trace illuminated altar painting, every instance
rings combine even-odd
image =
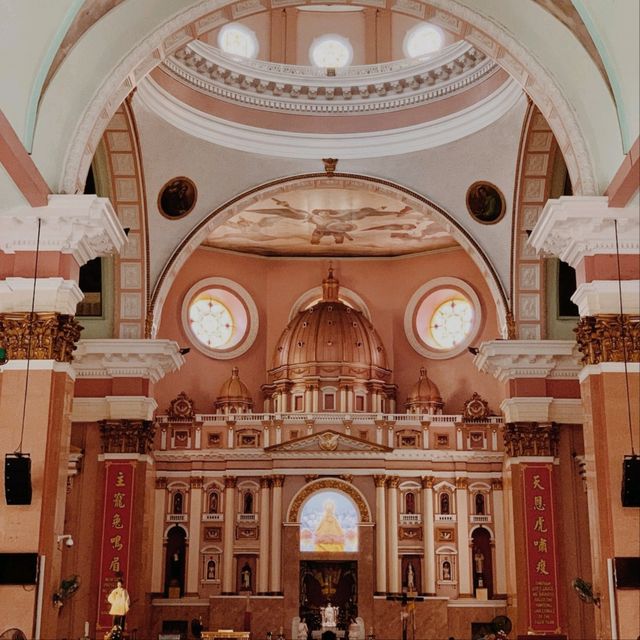
[[[331,490],[325,490],[313,494],[305,503],[302,509],[300,519],[300,552],[358,552],[358,529],[359,515],[355,504],[343,493]]]

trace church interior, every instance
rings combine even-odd
[[[2,4],[0,127],[0,440],[5,466],[0,478],[0,639],[177,639],[396,640],[518,638],[634,640],[640,633],[640,38],[637,0],[51,0]],[[114,619],[113,594],[119,580],[127,593],[124,621]]]

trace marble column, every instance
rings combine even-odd
[[[462,476],[456,479],[456,504],[457,526],[458,554],[458,578],[459,594],[464,597],[473,595],[471,576],[472,569],[469,536],[468,480]]]
[[[436,573],[435,550],[434,511],[434,501],[433,492],[434,476],[426,476],[422,478],[423,516],[423,541],[424,545],[423,582],[423,591],[430,595],[435,595],[436,591]]]
[[[500,595],[507,594],[507,580],[505,556],[504,550],[506,545],[505,532],[504,498],[503,491],[503,481],[495,478],[492,482],[492,493],[493,517],[495,536],[495,570],[494,593]]]
[[[153,528],[152,559],[151,592],[160,593],[164,590],[163,580],[164,554],[163,548],[164,544],[165,519],[167,486],[167,481],[166,477],[157,477],[155,484]]]
[[[229,594],[235,592],[234,585],[235,581],[234,570],[235,514],[235,489],[237,481],[237,477],[225,476],[224,479],[225,488],[224,497],[224,526],[223,557],[222,594]]]
[[[189,546],[187,568],[186,592],[190,595],[197,595],[199,590],[200,547],[202,511],[203,480],[201,476],[190,479],[191,488],[190,493],[189,524]]]
[[[386,476],[382,475],[376,475],[373,477],[376,489],[376,540],[375,544],[376,552],[376,593],[386,593],[387,571],[386,544],[386,499],[385,492]]]
[[[391,593],[400,593],[400,575],[398,557],[398,493],[399,477],[395,476],[388,479],[388,529],[387,538],[388,560],[388,591]]]
[[[272,515],[271,528],[271,592],[279,593],[282,591],[281,578],[282,548],[281,550],[282,538],[282,488],[285,480],[285,476],[280,475],[276,476],[272,476],[272,506],[271,511]]]
[[[259,516],[260,530],[258,569],[258,579],[257,588],[258,594],[269,592],[269,563],[270,541],[270,489],[271,481],[267,478],[260,478],[260,495]]]

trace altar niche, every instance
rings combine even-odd
[[[357,595],[358,591],[357,568],[357,561],[309,561],[300,561],[299,616],[304,617],[310,631],[321,629],[321,613],[320,609],[329,603],[338,608],[337,629],[347,629],[351,621],[358,617],[358,608]]]

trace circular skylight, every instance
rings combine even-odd
[[[424,23],[413,28],[406,34],[403,45],[404,54],[408,58],[414,58],[434,53],[442,48],[444,41],[444,36],[442,30],[432,24]]]
[[[243,25],[235,23],[230,23],[221,28],[218,35],[218,47],[226,53],[247,58],[256,58],[258,51],[258,41],[254,32],[250,29]]]
[[[328,34],[315,39],[310,48],[309,55],[311,62],[314,66],[328,68],[338,68],[347,66],[351,63],[353,56],[353,50],[348,39],[336,34]]]

